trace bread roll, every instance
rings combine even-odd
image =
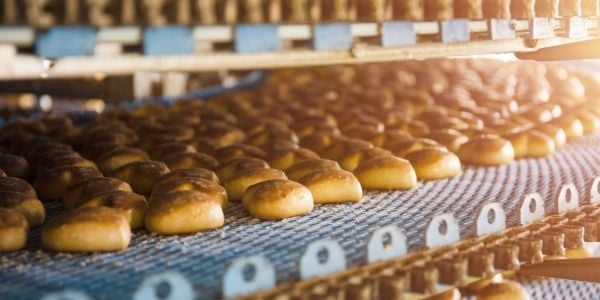
[[[64,194],[68,186],[75,184],[86,179],[101,177],[102,175],[97,169],[89,167],[66,166],[62,166],[46,170],[38,175],[34,183],[34,187],[37,193],[39,199],[46,201],[53,201],[60,200]]]
[[[323,150],[330,145],[336,140],[336,134],[318,132],[304,137],[300,141],[300,146],[319,152]]]
[[[72,210],[50,220],[42,229],[42,244],[47,249],[60,252],[102,252],[123,250],[129,246],[131,234],[131,230],[128,222],[120,213],[113,209],[104,207],[86,207],[78,209]]]
[[[359,165],[364,161],[375,158],[380,157],[393,156],[392,153],[384,149],[376,147],[371,148],[359,149],[351,149],[347,152],[341,156],[339,160],[340,164],[343,169],[348,171],[352,171]]]
[[[108,177],[100,177],[96,178],[92,178],[84,180],[68,187],[67,188],[62,198],[64,207],[69,210],[77,207],[83,199],[96,194],[109,191],[119,191],[132,192],[132,188],[128,183],[116,178]]]
[[[537,126],[534,129],[544,133],[549,136],[554,140],[555,145],[557,149],[563,147],[566,143],[567,139],[565,131],[561,128],[557,126],[553,125],[549,123],[545,123]]]
[[[600,128],[600,118],[592,113],[590,112],[585,111],[581,111],[575,116],[581,121],[584,133],[592,133],[598,131]]]
[[[117,144],[109,143],[99,142],[88,145],[85,145],[80,152],[83,157],[94,161],[98,163],[97,159],[104,154],[111,151],[123,147]]]
[[[514,148],[510,142],[498,136],[492,135],[482,135],[484,136],[473,137],[466,143],[461,146],[458,152],[458,155],[461,161],[467,164],[486,166],[490,166],[506,164],[512,161],[515,156]]]
[[[436,148],[426,148],[412,152],[405,157],[410,162],[416,173],[418,179],[423,180],[430,180],[439,179],[457,176],[462,172],[461,163],[458,157],[453,153]]]
[[[308,159],[316,159],[320,157],[317,154],[310,150],[303,148],[294,148],[290,149],[283,149],[275,151],[269,154],[269,158],[268,163],[270,167],[275,169],[284,170],[301,161]]]
[[[552,124],[559,126],[563,129],[567,138],[567,141],[571,141],[579,138],[584,135],[584,130],[583,125],[580,120],[574,117],[570,116],[564,116],[553,121]]]
[[[22,193],[32,197],[38,197],[33,187],[27,182],[23,180],[18,178],[8,177],[0,177],[0,191],[8,191]]]
[[[22,214],[14,210],[3,208],[0,207],[0,252],[15,251],[21,249],[25,246],[29,229],[28,222]]]
[[[94,162],[86,159],[79,156],[71,155],[66,155],[64,156],[57,156],[41,162],[37,164],[37,171],[38,173],[42,172],[47,169],[50,169],[62,166],[71,166],[88,167],[92,168],[97,169],[97,167]]]
[[[149,134],[151,135],[141,137],[139,142],[135,145],[139,148],[145,150],[143,151],[148,151],[158,145],[170,143],[176,143],[177,139],[174,137],[170,135],[166,134]]]
[[[288,129],[284,130],[277,130],[269,129],[271,130],[266,130],[255,134],[248,137],[248,143],[255,146],[259,146],[264,145],[270,143],[275,140],[279,140],[280,139],[293,141],[294,143],[298,143],[299,139],[292,131]]]
[[[456,153],[462,144],[468,141],[468,137],[462,134],[458,131],[451,129],[439,129],[431,132],[428,138],[435,141],[440,144],[446,147],[450,152]]]
[[[151,148],[148,152],[151,159],[156,160],[164,160],[165,156],[172,155],[178,153],[195,153],[197,152],[195,148],[189,144],[176,142],[174,143],[167,143],[158,145]]]
[[[26,180],[31,179],[32,175],[31,169],[29,164],[26,159],[20,156],[13,155],[5,153],[1,153],[0,156],[0,167],[8,176],[13,177],[20,178]]]
[[[415,171],[411,165],[407,160],[392,156],[390,157],[382,157],[369,160],[360,164],[353,172],[359,181],[363,189],[383,190],[406,189],[410,189],[416,187],[417,183],[417,179]]]
[[[551,137],[541,131],[533,130],[528,131],[527,156],[528,157],[543,157],[552,155],[555,151],[556,147],[554,141]]]
[[[293,181],[282,179],[275,179],[261,182],[252,186],[245,192],[242,200],[245,209],[254,217],[265,220],[278,220],[306,214],[312,211],[314,205],[312,196],[310,190],[302,185]]]
[[[240,171],[228,180],[224,181],[224,186],[226,190],[228,195],[229,201],[241,201],[244,194],[247,188],[257,183],[268,180],[277,179],[287,179],[286,175],[280,170],[272,169],[259,168],[257,169],[249,169]]]
[[[527,156],[528,150],[528,144],[529,136],[527,132],[523,131],[519,131],[502,136],[509,141],[512,145],[514,150],[515,158],[522,158]]]
[[[201,192],[189,190],[161,194],[153,197],[152,202],[146,216],[145,222],[147,230],[163,235],[186,234],[221,227],[224,223],[224,215],[221,206],[213,197]]]
[[[228,199],[226,190],[219,184],[206,179],[190,177],[186,177],[169,181],[156,185],[152,192],[150,199],[151,204],[155,196],[163,194],[177,191],[192,190],[204,193],[214,198],[221,206],[224,210],[228,205]]]
[[[322,157],[335,160],[339,159],[343,154],[351,149],[359,150],[360,149],[373,148],[373,144],[369,142],[361,140],[356,139],[340,138],[336,138],[332,143],[320,152],[320,154]]]
[[[265,152],[259,148],[255,146],[242,144],[236,144],[217,149],[215,155],[215,157],[222,165],[230,160],[241,157],[251,157],[263,159],[266,155]]]
[[[314,203],[332,203],[355,202],[359,202],[362,198],[362,188],[357,178],[351,173],[347,171],[333,168],[327,168],[314,171],[300,178],[298,182],[307,187],[311,192]]]
[[[215,169],[218,165],[217,160],[207,154],[201,153],[181,152],[183,153],[176,153],[168,155],[163,157],[162,161],[166,163],[170,170],[184,169],[198,168],[209,169]]]
[[[412,152],[426,148],[436,148],[446,150],[446,148],[435,141],[430,139],[424,138],[416,138],[409,141],[402,142],[392,146],[388,150],[392,151],[394,155],[398,156],[403,157],[407,155]]]
[[[120,148],[114,149],[101,155],[97,159],[93,159],[101,172],[106,175],[110,174],[117,169],[132,162],[148,160],[149,158],[147,154],[139,149],[133,148],[122,147]]]
[[[42,224],[45,219],[45,210],[41,201],[34,196],[12,191],[0,191],[0,207],[14,210],[22,214],[27,220],[30,227],[36,227]]]
[[[123,166],[111,173],[111,177],[115,177],[124,181],[130,184],[134,192],[144,195],[148,195],[151,193],[155,183],[159,178],[165,174],[169,173],[169,168],[164,163],[155,161],[136,161]]]
[[[392,145],[406,141],[412,140],[412,136],[408,133],[403,131],[393,130],[387,130],[384,132],[374,136],[369,140],[374,146],[379,147],[387,148]]]
[[[128,222],[132,230],[133,229],[138,229],[143,227],[146,212],[148,208],[148,204],[143,196],[129,191],[114,190],[110,191],[106,191],[94,194],[81,200],[78,207],[108,207],[114,209],[124,217]]]
[[[269,168],[269,165],[264,160],[256,158],[248,157],[239,157],[227,161],[215,169],[216,173],[221,180],[225,181],[229,179],[242,170],[253,169],[265,168]]]
[[[525,289],[517,282],[510,280],[504,279],[502,282],[496,283],[495,282],[491,283],[485,287],[477,293],[477,300],[526,300],[530,299],[530,298]]]
[[[315,171],[327,169],[341,169],[338,163],[334,161],[326,159],[308,159],[295,164],[289,168],[285,170],[286,175],[290,180],[297,181],[306,175]]]

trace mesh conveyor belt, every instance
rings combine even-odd
[[[463,237],[473,234],[474,213],[482,202],[500,201],[507,212],[511,226],[516,222],[515,207],[523,194],[538,191],[546,198],[546,212],[556,212],[551,200],[560,184],[573,182],[579,190],[583,201],[588,201],[586,189],[591,178],[600,173],[600,134],[569,144],[550,158],[521,160],[500,168],[482,168],[468,167],[458,178],[422,183],[418,188],[404,192],[369,193],[363,203],[352,205],[318,206],[310,215],[277,222],[263,222],[250,218],[239,205],[235,204],[226,210],[226,226],[218,230],[186,236],[160,237],[143,232],[135,234],[130,247],[124,252],[92,255],[53,254],[40,250],[40,229],[33,230],[27,250],[0,256],[0,298],[36,299],[45,293],[59,289],[69,288],[83,291],[97,299],[130,298],[144,277],[168,270],[177,270],[191,280],[200,299],[214,299],[221,295],[221,277],[228,262],[237,257],[262,253],[275,265],[279,282],[298,279],[297,260],[307,242],[325,238],[336,238],[346,250],[349,265],[365,264],[365,244],[370,231],[383,225],[398,224],[406,231],[411,249],[418,249],[422,243],[424,226],[434,214],[452,211],[461,224]],[[600,297],[600,285],[596,284],[558,280],[529,281],[526,285],[535,298],[591,299]],[[59,204],[48,205],[48,214],[51,219],[61,209]]]

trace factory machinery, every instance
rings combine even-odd
[[[600,0],[179,0],[4,0],[0,9],[0,88],[4,129],[0,129],[0,144],[14,155],[37,157],[15,142],[22,133],[57,137],[105,172],[97,157],[84,156],[85,145],[52,130],[50,118],[69,117],[75,132],[90,132],[91,124],[124,119],[139,141],[117,141],[127,146],[148,141],[148,150],[160,140],[143,140],[145,122],[182,122],[209,137],[224,127],[202,127],[203,122],[231,114],[242,141],[265,150],[261,157],[275,170],[277,147],[292,142],[337,162],[359,179],[363,192],[357,203],[314,206],[312,213],[270,222],[233,200],[224,210],[224,227],[189,234],[163,235],[157,230],[138,230],[132,232],[129,247],[117,252],[67,253],[50,248],[43,238],[45,225],[31,229],[25,248],[0,255],[0,299],[450,299],[479,296],[486,286],[508,279],[519,282],[531,299],[596,299],[600,293],[597,257],[600,253],[600,135],[593,132],[600,127],[600,85],[593,61],[570,61],[600,57]],[[417,165],[407,149],[376,138],[401,139],[403,134],[383,134],[396,129],[411,138],[431,138],[459,156],[459,174],[425,181],[417,169],[419,182],[410,188],[380,188],[361,176],[363,159],[341,155],[347,149],[308,147],[306,137],[332,131],[367,141]],[[537,126],[546,123],[563,126],[568,143],[547,157],[518,149],[521,137],[498,118]],[[486,166],[460,153],[461,144],[479,134],[489,137],[486,127],[511,143],[517,160]],[[44,206],[47,221],[65,213],[64,202],[47,200],[39,188],[44,163],[27,159],[34,170],[29,178]],[[268,114],[270,127],[285,123],[294,133],[286,142],[257,139],[261,114]],[[456,145],[432,138],[434,130],[456,129],[466,140]],[[186,119],[201,106],[213,108],[198,124]],[[568,130],[566,115],[579,118],[580,136]],[[226,161],[214,148],[214,171]],[[35,131],[27,122],[43,122],[48,131]],[[358,151],[375,159],[388,154]],[[323,124],[302,127],[299,123],[317,120]],[[193,142],[198,152],[209,143]],[[496,96],[507,94],[515,99],[498,100]],[[290,179],[289,165],[280,168]],[[533,94],[537,89],[551,92],[547,95]],[[357,140],[344,145],[361,148]],[[147,151],[157,162],[160,153]],[[16,108],[28,99],[28,109]],[[475,72],[478,84],[469,85]],[[437,79],[446,83],[438,90]],[[529,83],[519,91],[521,80]],[[323,117],[323,110],[336,118]]]

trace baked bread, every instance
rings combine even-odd
[[[341,155],[339,160],[340,165],[343,169],[348,171],[352,171],[359,165],[364,161],[378,157],[393,156],[391,152],[381,148],[377,147],[372,148],[356,149],[352,149],[348,150],[345,154]]]
[[[250,169],[269,168],[269,165],[263,160],[258,158],[248,157],[239,157],[230,160],[218,166],[215,171],[219,178],[224,181],[228,180],[240,171]]]
[[[579,119],[582,124],[584,134],[585,133],[592,133],[598,131],[600,128],[600,118],[592,113],[587,111],[581,111],[576,114],[577,119]]]
[[[30,166],[26,159],[20,156],[8,154],[9,153],[2,153],[0,156],[0,168],[5,172],[7,176],[19,178],[26,180],[32,179],[32,172]]]
[[[86,179],[93,178],[102,177],[102,174],[97,169],[89,167],[65,166],[62,166],[46,170],[38,175],[34,183],[34,187],[37,193],[39,199],[46,201],[53,201],[60,200],[63,196],[68,186],[75,184]]]
[[[98,142],[92,144],[86,145],[82,148],[80,152],[83,157],[94,161],[98,163],[97,159],[104,154],[111,151],[123,147],[116,144],[110,143]]]
[[[393,156],[375,158],[361,163],[353,172],[359,181],[363,189],[383,190],[408,189],[416,187],[417,183],[417,177],[415,171],[409,162],[410,161]]]
[[[266,155],[265,152],[259,148],[255,146],[243,144],[235,144],[231,145],[217,149],[214,156],[222,165],[230,160],[241,157],[251,157],[263,159]]]
[[[237,173],[229,179],[225,181],[223,185],[227,192],[229,201],[241,201],[244,194],[247,188],[257,183],[268,180],[277,179],[288,179],[282,170],[274,169],[257,168],[259,169],[251,169],[243,170]]]
[[[514,148],[510,142],[498,136],[492,135],[482,135],[484,136],[473,137],[468,142],[463,144],[458,151],[458,155],[461,161],[467,164],[470,164],[484,166],[492,166],[510,163],[514,159],[515,155]]]
[[[128,222],[132,230],[135,229],[143,228],[144,225],[145,215],[148,208],[148,204],[143,196],[129,191],[113,190],[111,191],[106,191],[94,194],[82,199],[77,208],[84,207],[106,207],[114,209],[124,217]]]
[[[303,148],[292,148],[288,149],[282,149],[274,151],[269,154],[269,158],[268,163],[270,167],[275,169],[284,170],[301,161],[308,159],[316,159],[320,157],[317,154],[310,150]]]
[[[189,169],[180,169],[171,171],[168,173],[163,175],[155,182],[155,186],[163,183],[182,178],[189,178],[187,177],[196,178],[200,178],[212,181],[218,184],[220,184],[219,178],[216,173],[210,170],[199,168],[193,168]]]
[[[24,180],[18,178],[10,177],[0,177],[0,191],[6,191],[22,193],[32,197],[38,197],[33,187],[29,183]]]
[[[566,144],[567,140],[566,134],[565,132],[561,127],[553,125],[549,123],[544,123],[534,127],[534,129],[544,133],[549,136],[554,140],[555,146],[557,149],[562,147]]]
[[[45,210],[41,201],[34,196],[17,192],[9,191],[0,191],[0,207],[14,210],[22,214],[27,220],[30,228],[36,227],[42,224],[45,219]]]
[[[42,229],[42,244],[47,249],[59,252],[103,252],[123,250],[129,246],[131,235],[131,230],[128,222],[120,213],[113,209],[104,207],[85,207],[69,211],[49,221]]]
[[[174,137],[170,135],[166,134],[149,134],[151,135],[141,137],[139,142],[135,145],[139,148],[145,150],[143,151],[148,151],[153,148],[157,145],[160,145],[168,143],[176,143],[177,141],[178,140]]]
[[[218,165],[217,160],[212,157],[208,155],[203,153],[181,152],[182,153],[174,153],[163,157],[162,161],[167,164],[170,170],[186,169],[195,168],[200,168],[214,170]]]
[[[450,152],[456,153],[462,144],[468,141],[468,137],[462,134],[458,131],[451,129],[440,129],[431,132],[428,138],[435,141],[440,144],[446,147]]]
[[[460,159],[453,153],[437,148],[425,148],[420,150],[412,152],[405,157],[410,162],[416,173],[418,179],[423,180],[432,180],[458,176],[462,171]]]
[[[307,187],[310,191],[312,195],[314,203],[321,204],[332,203],[359,202],[362,198],[362,188],[357,178],[350,172],[343,170],[332,168],[327,168],[314,171],[304,176],[297,181]]]
[[[556,125],[562,128],[564,131],[568,141],[575,140],[583,136],[584,132],[583,124],[579,119],[572,116],[564,116],[554,120],[553,119],[552,124]]]
[[[96,169],[98,169],[94,162],[81,157],[77,155],[70,155],[52,157],[44,161],[40,161],[37,165],[37,173],[40,173],[47,169],[50,169],[62,166],[69,166],[90,167]]]
[[[206,179],[190,177],[181,178],[169,181],[156,185],[153,190],[149,201],[152,203],[154,197],[163,194],[178,191],[192,190],[204,193],[214,198],[221,206],[224,210],[228,205],[228,199],[226,190],[219,184]]]
[[[286,175],[290,180],[297,181],[306,175],[315,171],[326,169],[341,169],[338,163],[334,161],[326,159],[308,159],[297,163],[285,170]]]
[[[100,177],[96,178],[92,178],[84,180],[68,187],[67,188],[62,198],[64,207],[69,210],[77,207],[83,199],[96,194],[109,191],[119,191],[132,192],[132,188],[128,183],[116,178],[108,177]]]
[[[426,148],[436,148],[446,150],[446,148],[435,141],[430,139],[424,138],[414,138],[414,139],[400,143],[394,145],[386,149],[391,151],[395,156],[403,157],[407,155],[412,152]]]
[[[493,282],[489,284],[477,293],[477,300],[526,300],[530,299],[530,298],[525,289],[517,282],[510,280],[504,279],[502,282],[496,283]]]
[[[195,153],[197,152],[195,148],[189,144],[185,143],[175,142],[173,143],[167,143],[158,145],[151,148],[148,152],[150,158],[154,160],[158,160],[162,161],[167,155],[172,155],[178,153]]]
[[[3,208],[0,207],[0,252],[15,251],[21,249],[25,246],[29,229],[28,222],[22,214],[14,210]]]
[[[224,223],[224,215],[220,204],[212,197],[207,194],[201,192],[190,190],[186,190],[156,195],[153,199],[145,218],[146,230],[163,235],[186,234],[221,227]]]
[[[274,179],[261,182],[252,186],[245,192],[242,200],[244,208],[254,217],[265,220],[278,220],[306,214],[312,211],[314,205],[312,196],[310,190],[302,185],[293,181],[282,179]]]
[[[122,148],[117,148],[100,155],[97,159],[93,159],[101,172],[106,175],[110,174],[117,169],[132,162],[139,161],[149,160],[148,155],[144,152],[138,149],[134,148],[120,147]]]
[[[169,173],[169,168],[162,162],[153,161],[147,160],[149,161],[136,161],[121,167],[112,172],[111,176],[122,180],[130,184],[134,192],[144,195],[148,195],[152,192],[155,182],[162,176]]]

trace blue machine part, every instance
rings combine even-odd
[[[515,30],[511,19],[491,19],[488,24],[489,28],[490,34],[491,39],[495,40],[504,39],[512,39],[516,37]]]
[[[52,28],[46,33],[37,39],[35,47],[36,47],[36,54],[41,57],[49,59],[58,59],[71,56],[94,56],[96,40],[96,31],[93,27],[79,26],[58,26]]]
[[[413,45],[416,43],[417,39],[413,24],[412,22],[404,21],[388,21],[383,23],[381,28],[382,40],[382,46],[387,47]]]
[[[150,27],[145,29],[144,36],[143,50],[145,55],[167,55],[190,54],[195,53],[195,47],[192,32],[189,27],[181,26],[163,26],[161,27]]]
[[[235,27],[235,35],[234,33],[235,44],[234,48],[236,53],[247,53],[268,52],[279,51],[281,48],[281,44],[278,33],[278,28],[276,25],[266,24],[242,24]]]
[[[443,43],[460,42],[466,42],[470,40],[469,19],[452,19],[440,22],[440,30],[441,40]]]
[[[352,36],[350,23],[332,23],[328,24],[318,24],[314,26],[314,33],[313,48],[316,50],[349,50],[352,46]]]

